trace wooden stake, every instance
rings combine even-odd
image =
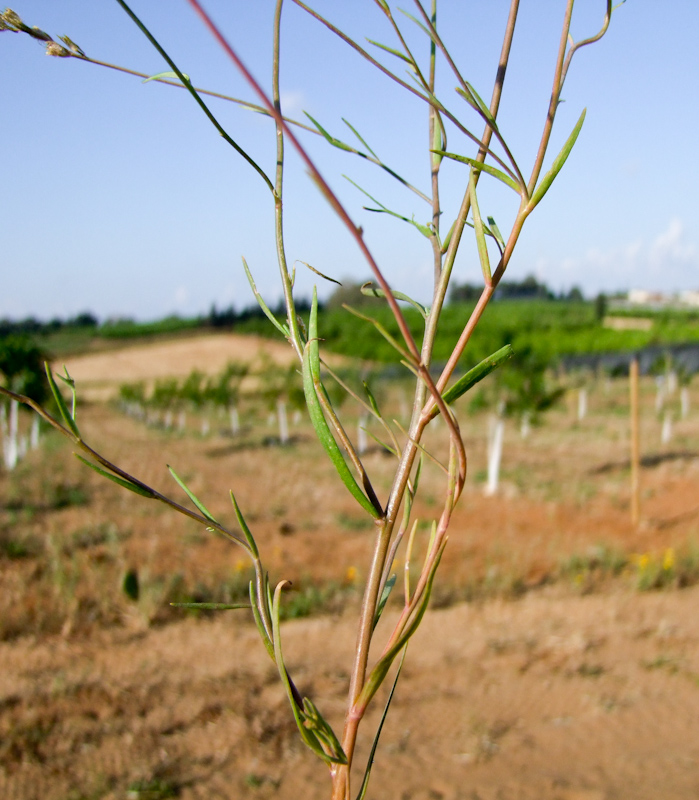
[[[630,365],[630,405],[631,427],[631,451],[630,455],[631,467],[631,520],[634,527],[638,526],[640,519],[640,454],[639,431],[639,369],[638,360],[634,356]]]

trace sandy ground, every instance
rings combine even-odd
[[[642,526],[630,524],[624,386],[591,395],[589,418],[576,424],[573,403],[553,413],[525,442],[508,426],[501,491],[496,498],[483,497],[486,415],[465,415],[463,429],[470,456],[470,480],[453,524],[431,610],[412,643],[379,749],[369,797],[375,800],[687,800],[699,797],[699,587],[640,593],[633,560],[617,578],[597,580],[595,569],[564,575],[560,563],[613,550],[655,559],[690,551],[699,541],[699,421],[695,415],[677,425],[673,442],[662,449],[650,384],[644,396]],[[326,770],[299,742],[273,667],[244,611],[194,618],[167,608],[167,592],[175,583],[217,591],[245,568],[240,551],[148,501],[124,492],[81,466],[66,447],[51,439],[43,452],[30,456],[15,476],[0,475],[0,535],[24,535],[36,548],[23,558],[0,558],[0,798],[11,800],[162,800],[166,798],[328,798]],[[370,525],[363,524],[356,505],[336,482],[307,422],[292,428],[292,445],[277,448],[263,415],[243,407],[244,433],[236,440],[217,423],[208,437],[152,429],[102,404],[80,407],[81,430],[101,452],[155,487],[183,500],[164,466],[171,463],[216,516],[232,520],[227,490],[235,489],[274,580],[290,578],[296,586],[334,584],[339,593],[323,614],[283,623],[283,639],[289,667],[297,682],[335,725],[340,727],[355,636],[356,592],[371,550]],[[438,511],[441,479],[438,468],[426,468],[416,514],[426,521]],[[386,492],[394,464],[376,447],[364,459],[381,497]],[[88,381],[106,380],[112,368],[92,356],[70,362],[69,370]],[[153,351],[122,356],[122,380],[135,380],[153,362]],[[128,568],[138,570],[143,591],[137,604],[124,597],[120,584]],[[384,691],[362,737],[358,764],[365,760]],[[190,341],[173,343],[172,367],[189,373],[183,354]],[[226,364],[215,343],[205,363]],[[70,501],[49,503],[58,486]],[[394,607],[380,624],[388,631]]]
[[[503,800],[627,800],[687,799],[699,797],[699,589],[678,593],[640,596],[623,592],[585,597],[530,595],[517,603],[498,601],[431,612],[412,644],[376,762],[371,797]],[[145,780],[175,787],[182,798],[274,797],[320,799],[329,795],[323,766],[299,744],[271,665],[250,624],[221,617],[213,621],[187,621],[139,634],[105,633],[83,642],[25,640],[1,646],[0,704],[4,736],[11,727],[16,748],[4,748],[0,790],[6,800],[50,800],[71,797],[125,798],[124,788]],[[332,720],[339,720],[346,687],[346,669],[355,634],[350,619],[325,617],[285,624],[283,636],[292,674]]]

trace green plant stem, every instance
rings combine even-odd
[[[277,0],[274,18],[272,99],[275,113],[272,115],[275,121],[276,137],[276,162],[274,196],[275,210],[275,240],[278,263],[283,289],[290,335],[290,342],[296,352],[299,361],[303,361],[303,349],[304,345],[299,328],[293,295],[293,288],[286,258],[283,230],[283,184],[284,162],[284,124],[281,110],[279,80],[280,65],[281,19],[283,0]]]

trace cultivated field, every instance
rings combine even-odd
[[[672,440],[663,446],[652,379],[642,383],[642,524],[636,531],[629,522],[628,385],[619,379],[589,384],[589,413],[579,422],[574,391],[523,440],[512,421],[506,430],[501,488],[496,498],[483,496],[488,411],[465,414],[462,429],[470,454],[468,487],[456,514],[427,619],[412,644],[377,756],[370,797],[413,800],[591,800],[699,797],[699,479],[699,395],[694,387],[689,417],[675,422]],[[196,615],[169,607],[169,601],[237,599],[244,593],[249,571],[240,550],[147,500],[121,490],[78,464],[66,443],[49,434],[12,474],[0,474],[0,797],[10,800],[56,800],[200,798],[326,798],[329,789],[315,758],[300,744],[272,665],[245,610]],[[212,417],[208,435],[202,436],[198,411],[189,415],[185,432],[147,426],[104,400],[122,382],[221,369],[228,359],[255,361],[260,341],[226,335],[75,357],[68,363],[71,374],[90,389],[78,417],[86,440],[108,458],[156,488],[185,501],[165,467],[171,464],[216,516],[234,519],[227,491],[233,488],[270,568],[272,581],[290,578],[283,631],[289,669],[334,723],[343,710],[358,598],[356,587],[370,556],[370,530],[331,470],[305,419],[291,426],[291,443],[280,448],[266,410],[252,397],[240,401],[241,433],[232,437],[225,417]],[[427,466],[416,515],[427,521],[439,510],[437,467]],[[392,458],[375,445],[365,460],[380,492],[387,492]],[[406,410],[400,386],[385,399],[398,419]],[[285,347],[264,343],[274,361],[286,359]]]

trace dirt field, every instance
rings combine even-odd
[[[483,497],[486,414],[467,415],[462,428],[471,459],[469,485],[455,518],[430,612],[413,640],[378,753],[369,797],[379,800],[640,800],[699,797],[699,585],[699,562],[699,411],[676,423],[672,442],[662,447],[652,384],[644,385],[642,503],[643,523],[637,531],[629,523],[627,389],[621,382],[591,390],[589,416],[576,423],[574,395],[523,442],[513,425],[507,428],[501,491],[496,498]],[[319,762],[300,745],[272,666],[245,611],[195,615],[168,607],[172,599],[224,600],[241,596],[248,575],[242,552],[147,500],[121,490],[81,466],[58,438],[47,437],[40,451],[29,454],[12,475],[0,474],[0,798],[11,800],[163,800],[167,798],[326,798],[329,783]],[[370,555],[370,532],[353,501],[335,481],[305,421],[293,427],[290,446],[275,446],[265,413],[249,403],[240,407],[244,428],[236,439],[225,432],[225,420],[214,421],[209,437],[147,427],[102,402],[81,406],[79,422],[90,444],[156,488],[184,500],[164,466],[171,463],[213,512],[233,523],[227,490],[234,489],[268,564],[271,580],[293,580],[282,631],[290,670],[301,687],[339,727],[354,642],[359,583]],[[73,377],[104,386],[109,375],[126,381],[149,377],[167,358],[142,348],[109,366],[107,353],[70,362]],[[416,515],[427,521],[439,510],[439,471],[427,469]],[[365,460],[380,493],[386,493],[393,462],[376,447]],[[193,365],[222,368],[216,345]],[[373,711],[357,762],[362,764],[378,714]],[[124,575],[137,575],[137,598],[124,592]],[[181,351],[172,360],[181,376],[191,368]]]

